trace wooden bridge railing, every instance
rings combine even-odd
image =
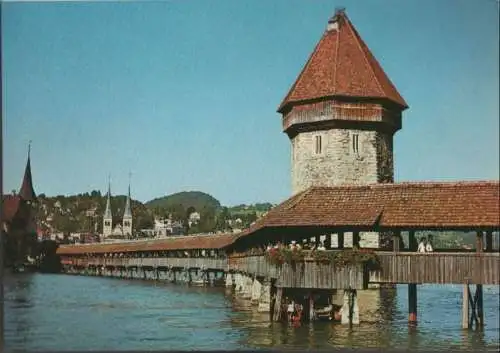
[[[131,267],[135,266],[140,267],[162,267],[185,268],[203,268],[215,270],[226,271],[227,269],[227,259],[203,258],[92,258],[88,259],[75,259],[71,261],[71,265],[80,266],[102,266],[125,267]]]
[[[333,265],[316,263],[311,259],[294,265],[284,264],[279,268],[268,263],[263,255],[238,256],[231,256],[227,259],[207,258],[101,258],[71,259],[71,265],[82,266],[137,266],[187,268],[203,268],[215,270],[241,272],[253,276],[269,277],[277,280],[277,285],[284,287],[309,288],[344,288],[348,286],[358,289],[366,288],[368,280],[368,273],[360,266],[340,269],[335,269]],[[380,270],[371,272],[369,276],[369,281],[373,283],[418,283],[463,284],[466,280],[473,284],[500,284],[500,253],[474,253],[466,252],[454,253],[448,252],[444,253],[377,252],[381,263]],[[66,258],[64,263],[69,264]]]
[[[347,267],[340,269],[336,269],[333,265],[316,263],[313,259],[305,259],[303,263],[289,264],[284,264],[280,267],[270,264],[263,255],[245,256],[240,256],[229,257],[229,270],[247,273],[248,274],[276,279],[276,285],[280,287],[291,288],[317,288],[326,289],[345,288],[350,287],[354,289],[366,289],[368,284],[368,275],[362,266]]]
[[[409,253],[377,252],[381,265],[381,270],[370,274],[370,282],[389,283],[426,283],[449,284],[462,284],[468,280],[473,284],[483,284],[496,285],[500,284],[500,253],[473,253],[469,252],[455,253],[448,252],[444,253],[437,252],[429,253]]]

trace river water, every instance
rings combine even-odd
[[[373,322],[364,322],[352,329],[337,324],[323,323],[305,324],[297,328],[278,323],[268,323],[266,314],[259,314],[246,302],[234,297],[223,288],[190,287],[185,285],[94,277],[42,274],[25,274],[4,277],[5,309],[5,340],[7,349],[68,350],[126,350],[181,349],[194,350],[281,348],[376,347],[410,348],[417,350],[454,348],[466,350],[498,347],[499,335],[499,286],[484,286],[485,327],[483,332],[468,332],[461,330],[461,286],[440,286],[422,285],[418,287],[419,323],[417,329],[409,329],[407,323],[407,286],[399,286],[393,293],[390,303],[385,303],[380,310],[380,318]]]

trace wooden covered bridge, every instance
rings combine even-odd
[[[274,312],[271,316],[277,319],[280,315],[278,308],[282,298],[295,292],[323,294],[333,290],[346,290],[345,305],[350,323],[359,321],[356,311],[356,290],[368,289],[369,283],[409,285],[409,322],[417,322],[417,284],[429,283],[450,284],[464,284],[464,328],[473,323],[482,326],[482,284],[499,285],[500,258],[498,251],[493,252],[493,232],[500,230],[499,181],[480,182],[401,183],[360,186],[312,187],[290,198],[271,210],[248,229],[238,234],[178,237],[156,240],[116,243],[63,245],[58,250],[65,272],[202,283],[223,281],[246,297],[258,303],[260,310]],[[472,251],[435,249],[429,253],[417,253],[416,231],[451,231],[474,231],[477,235],[476,249]],[[363,246],[361,239],[368,232],[380,234],[382,248],[370,249]],[[325,250],[303,250],[310,244],[317,247],[321,238],[325,238]],[[469,284],[477,284],[476,293],[472,298],[469,290]],[[302,249],[289,250],[291,242],[303,245]],[[312,308],[314,296],[310,295]],[[278,243],[283,245],[274,250]]]

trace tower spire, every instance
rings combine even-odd
[[[129,171],[129,177],[128,192],[123,218],[132,218],[131,205],[131,194],[130,190],[131,178],[131,174]]]
[[[29,202],[36,201],[36,195],[33,187],[30,161],[31,139],[28,145],[28,156],[25,171],[20,190],[19,195],[24,200]]]
[[[123,233],[124,236],[129,238],[129,237],[133,236],[132,220],[131,204],[130,181],[131,177],[131,173],[129,171],[129,178],[128,193],[126,201],[125,210],[124,210],[122,227]]]
[[[111,189],[110,174],[108,177],[108,189],[107,196],[106,207],[104,215],[104,219],[112,219],[111,202]]]

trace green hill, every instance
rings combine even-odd
[[[202,212],[205,210],[210,210],[214,212],[220,209],[221,205],[219,201],[210,195],[199,191],[184,191],[151,200],[145,204],[149,209],[154,210],[161,209],[176,213],[181,211],[188,212],[188,210],[193,211]]]

